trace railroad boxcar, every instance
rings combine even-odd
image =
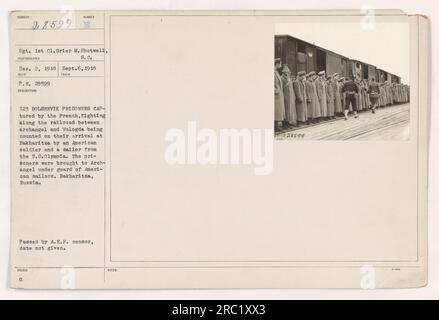
[[[316,70],[316,46],[296,38],[286,35],[280,35],[275,37],[275,57],[281,59],[283,64],[287,64],[293,74],[297,74],[297,72],[301,71],[310,72]]]
[[[287,64],[293,74],[297,74],[300,71],[304,71],[308,73],[312,71],[318,72],[322,71],[326,71],[327,74],[332,74],[337,73],[341,76],[345,77],[349,75],[349,60],[348,58],[326,49],[314,45],[305,41],[286,35],[277,35],[275,38],[275,57],[281,59],[283,64]]]
[[[329,50],[320,47],[316,47],[316,58],[317,72],[324,71],[329,75],[337,73],[342,77],[347,77],[349,74],[348,58]]]
[[[373,78],[378,82],[383,82],[387,81],[401,83],[401,78],[367,63],[357,60],[348,58],[334,52],[294,37],[287,35],[275,35],[275,58],[280,58],[283,64],[287,64],[294,76],[300,71],[304,71],[308,73],[312,71],[319,72],[323,70],[328,74],[338,73],[342,77],[365,79],[369,80]]]

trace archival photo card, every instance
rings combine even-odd
[[[396,10],[372,11],[71,11],[18,11],[10,13],[11,119],[11,182],[12,198],[10,286],[21,289],[350,288],[411,288],[427,285],[428,35],[428,19]]]

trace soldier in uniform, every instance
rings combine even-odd
[[[339,116],[340,115],[343,113],[343,105],[341,99],[341,89],[340,78],[337,72],[332,75],[332,80],[334,81],[334,85],[335,103],[335,114]]]
[[[379,85],[375,80],[373,77],[369,85],[368,94],[369,92],[369,97],[372,108],[372,113],[375,113],[375,110],[379,102],[380,96],[380,89]]]
[[[306,86],[304,82],[305,77],[306,73],[305,71],[302,71],[298,72],[297,77],[295,81],[293,81],[293,87],[296,99],[296,104],[297,116],[298,124],[302,124],[307,122],[308,118],[307,113],[307,105]]]
[[[357,106],[357,102],[356,95],[358,95],[359,91],[358,85],[353,80],[348,78],[346,82],[344,84],[342,90],[345,95],[345,107],[344,112],[345,120],[348,120],[348,116],[351,105],[354,113],[354,117],[358,119]]]
[[[345,77],[341,77],[339,80],[339,90],[341,99],[342,107],[342,116],[344,112],[345,102],[345,93],[343,92],[343,88],[345,81]]]
[[[296,101],[293,85],[291,77],[291,72],[288,66],[284,64],[282,71],[282,80],[284,96],[285,116],[284,127],[288,128],[289,127],[293,127],[297,125]]]
[[[275,118],[274,116],[275,124],[275,130],[278,131],[282,129],[282,124],[285,118],[285,111],[284,98],[282,81],[281,77],[279,73],[279,69],[281,68],[281,61],[278,57],[274,62],[274,84],[275,102],[274,100],[275,108]]]

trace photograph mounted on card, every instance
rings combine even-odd
[[[428,21],[423,17],[396,11],[329,11],[18,11],[10,14],[11,44],[11,145],[12,217],[10,279],[12,288],[36,289],[189,288],[404,288],[424,286],[427,282],[427,231],[428,41]]]

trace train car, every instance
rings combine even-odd
[[[287,64],[293,74],[297,74],[300,71],[304,71],[308,73],[312,71],[320,72],[325,70],[327,74],[339,73],[340,75],[345,77],[349,75],[348,58],[326,49],[314,45],[305,41],[286,35],[277,35],[275,38],[275,57],[280,58],[283,64]]]
[[[320,47],[316,47],[316,58],[317,72],[324,71],[329,75],[337,73],[342,77],[347,77],[349,74],[349,67],[348,63],[349,59],[341,55],[326,49]]]
[[[401,78],[385,71],[373,65],[357,60],[346,57],[326,49],[294,37],[287,35],[275,35],[275,58],[280,58],[283,64],[287,64],[294,76],[300,71],[304,71],[308,73],[312,71],[319,72],[323,70],[328,74],[338,73],[342,77],[346,77],[371,80],[373,77],[378,82],[383,82],[387,81],[392,82],[401,83]]]
[[[297,74],[297,72],[302,71],[310,72],[316,70],[316,46],[296,38],[286,35],[275,36],[275,57],[281,59],[283,64],[287,64],[293,74]]]

